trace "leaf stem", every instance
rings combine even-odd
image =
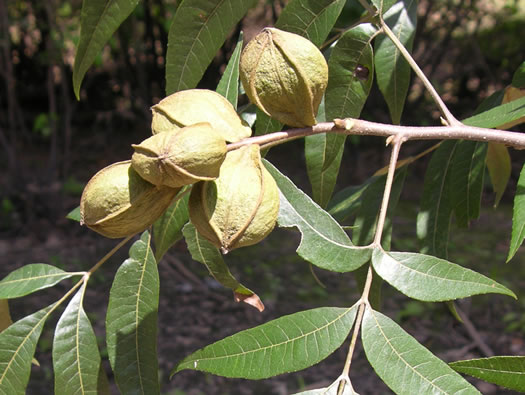
[[[117,251],[133,237],[136,235],[134,234],[127,237],[120,242],[102,258],[86,273],[85,277],[89,278],[90,275],[94,272],[106,261]]]
[[[425,87],[439,108],[441,112],[450,126],[458,126],[463,124],[455,118],[448,108],[424,73],[408,51],[395,34],[386,23],[380,14],[379,21],[384,32],[390,39],[398,49],[414,71],[417,76],[421,79]]]

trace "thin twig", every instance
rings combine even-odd
[[[490,357],[495,355],[494,351],[484,342],[479,333],[465,312],[463,312],[456,304],[455,308],[458,314],[462,320],[465,328],[470,337],[471,337],[478,348],[486,357]]]

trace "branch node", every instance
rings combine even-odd
[[[350,118],[346,118],[344,119],[334,119],[334,123],[335,127],[339,129],[343,129],[346,131],[350,131],[354,125],[354,120]]]

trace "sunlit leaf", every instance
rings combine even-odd
[[[487,150],[487,143],[468,141],[462,140],[458,142],[454,156],[450,181],[451,204],[453,205],[457,226],[467,227],[470,220],[475,219],[479,217],[483,187],[485,167],[485,161]]]
[[[133,244],[130,250],[130,257],[121,265],[116,274],[111,289],[106,318],[106,340],[109,359],[114,373],[116,382],[121,392],[148,395],[159,394],[157,343],[157,319],[159,296],[159,279],[157,265],[151,249],[149,233],[145,232],[140,239]]]
[[[239,92],[239,61],[243,43],[243,33],[241,32],[238,39],[236,47],[229,60],[224,72],[218,85],[216,91],[228,99],[235,109],[237,109],[238,96]]]
[[[179,6],[172,20],[168,38],[169,45],[167,49],[166,60],[166,94],[171,94],[181,90],[194,88],[200,80],[215,55],[225,41],[229,33],[251,7],[256,4],[257,0],[183,0]]]
[[[469,118],[462,120],[462,122],[470,126],[474,126],[488,128],[496,128],[507,123],[514,121],[522,117],[525,117],[525,97],[521,98],[498,106]]]
[[[97,340],[94,331],[82,305],[87,283],[85,281],[81,288],[71,300],[57,324],[53,345],[53,365],[55,377],[55,395],[98,394],[99,376],[101,368],[101,359],[97,344]]]
[[[336,381],[329,386],[330,387],[323,388],[304,391],[299,393],[295,393],[294,395],[340,395],[338,391],[339,391],[339,387],[340,383],[345,382],[345,386],[341,395],[360,395],[356,392],[355,392],[350,383],[346,380],[336,380]]]
[[[520,392],[525,392],[525,357],[521,356],[495,356],[495,357],[466,360],[454,362],[449,364],[453,369],[461,373],[467,374],[485,381],[499,385]]]
[[[314,365],[328,356],[340,346],[346,338],[354,322],[357,308],[355,306],[350,308],[325,307],[300,312],[279,318],[254,328],[242,331],[208,346],[188,356],[175,367],[171,374],[187,369],[206,371],[220,376],[259,379],[265,378],[288,372],[298,371]]]
[[[12,323],[12,319],[10,313],[9,304],[7,299],[0,299],[0,332],[9,327]]]
[[[155,257],[158,262],[172,245],[182,238],[182,229],[189,219],[188,205],[189,193],[174,201],[171,205],[157,221],[153,224],[153,237],[155,248]]]
[[[222,255],[217,248],[199,234],[193,224],[189,223],[183,228],[183,233],[189,250],[193,259],[205,265],[209,271],[210,275],[222,285],[231,289],[234,293],[235,297],[242,301],[247,300],[251,306],[252,304],[261,311],[264,310],[264,306],[256,294],[252,291],[241,284],[231,273],[228,267],[224,261]],[[250,297],[252,299],[246,299]]]
[[[280,15],[275,25],[276,28],[298,34],[307,38],[317,46],[321,46],[327,37],[339,16],[345,4],[346,0],[291,0],[286,6]]]
[[[503,144],[488,142],[488,149],[486,159],[486,164],[495,195],[494,208],[498,205],[506,188],[511,175],[511,159],[507,147]]]
[[[449,140],[443,142],[437,150],[433,154],[427,169],[425,176],[420,210],[417,217],[417,233],[418,237],[422,242],[422,247],[421,252],[444,258],[447,258],[447,248],[450,223],[452,212],[452,205],[450,195],[450,186],[451,168],[457,143],[457,141]]]
[[[80,206],[77,206],[76,208],[71,211],[67,214],[66,218],[69,219],[79,222],[80,222],[81,218],[80,211]]]
[[[37,312],[23,318],[12,325],[0,333],[0,394],[11,395],[25,394],[27,384],[29,379],[34,352],[45,322],[52,307],[51,305]]]
[[[409,64],[403,57],[400,51],[388,37],[383,35],[379,37],[375,43],[375,63],[377,80],[378,86],[383,95],[388,106],[393,123],[399,124],[400,122],[410,82],[410,76],[411,70]],[[391,7],[384,15],[384,20],[399,40],[409,52],[411,51],[417,22],[417,0],[402,0]]]
[[[108,40],[122,23],[131,13],[135,8],[140,0],[83,0],[83,4],[80,21],[80,37],[77,48],[73,69],[73,86],[76,97],[79,99],[81,83],[87,71]]]
[[[414,299],[425,301],[441,301],[457,299],[479,294],[496,293],[512,296],[516,298],[515,294],[507,288],[491,279],[471,270],[436,257],[422,254],[405,252],[386,252],[377,248],[372,255],[372,264],[378,275],[401,292]]]
[[[302,258],[319,267],[329,270],[341,272],[348,272],[356,269],[370,259],[371,252],[370,248],[354,246],[344,231],[336,221],[325,211],[314,202],[303,192],[294,185],[291,181],[268,162],[264,161],[266,167],[275,179],[280,190],[280,208],[278,220],[278,225],[282,227],[297,227],[303,237],[297,251]]]
[[[371,0],[372,4],[377,8],[380,14],[382,14],[388,11],[389,8],[398,0]]]
[[[12,272],[0,281],[0,298],[10,299],[24,296],[39,290],[53,286],[64,279],[69,278],[75,275],[79,275],[84,273],[77,273],[65,272],[57,267],[46,264],[41,263],[37,264],[28,264]]]
[[[514,199],[511,241],[507,261],[510,261],[515,254],[525,238],[525,166],[523,166],[520,174]]]
[[[475,388],[441,360],[419,343],[392,320],[386,316],[367,307],[363,318],[362,329],[362,342],[368,360],[381,379],[398,395],[431,394],[481,394]]]

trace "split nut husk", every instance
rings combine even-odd
[[[228,100],[218,93],[210,90],[202,89],[191,89],[177,92],[165,98],[152,107],[152,133],[155,134],[181,128],[202,122],[208,122],[219,132],[226,141],[231,142],[239,141],[251,135],[251,129],[239,116],[233,106]]]
[[[157,186],[163,185],[175,188],[205,180],[212,180],[218,177],[220,168],[226,156],[227,149],[225,139],[208,123],[199,123],[190,126],[153,135],[138,145],[132,145],[135,151],[132,157],[132,166],[143,179]]]
[[[325,58],[316,46],[307,39],[296,34],[273,28],[265,28],[253,39],[249,42],[241,54],[240,65],[240,77],[244,88],[251,102],[255,104],[268,115],[287,125],[297,127],[311,126],[316,124],[316,115],[328,82],[328,68]]]
[[[119,238],[129,236],[145,230],[149,226],[168,208],[180,188],[159,187],[155,186],[141,178],[137,172],[131,167],[131,160],[112,164],[97,172],[89,181],[82,194],[80,205],[81,224],[85,224],[91,229],[109,238]]]
[[[200,234],[226,253],[236,248],[256,244],[266,237],[272,230],[276,224],[279,208],[279,191],[274,179],[261,162],[260,149],[259,145],[249,145],[229,152],[221,168],[219,177],[215,181],[199,182],[193,186],[189,200],[189,207],[190,219]]]

